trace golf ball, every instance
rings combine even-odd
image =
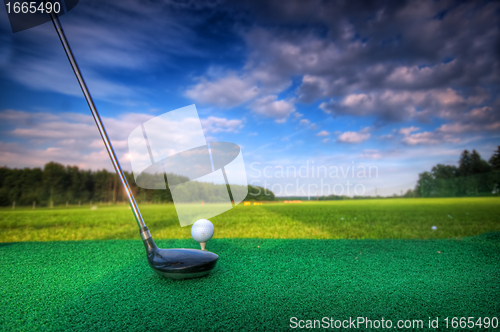
[[[196,221],[193,225],[191,229],[191,234],[194,240],[201,243],[206,242],[211,239],[214,233],[214,227],[212,223],[208,220],[206,219],[201,219]]]
[[[437,227],[436,226],[432,226],[433,231],[434,230],[437,230]]]

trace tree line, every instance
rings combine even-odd
[[[106,170],[93,171],[80,169],[76,166],[67,166],[54,162],[49,162],[42,168],[35,168],[13,169],[5,167],[0,167],[0,206],[8,206],[14,203],[19,206],[30,206],[34,204],[38,206],[54,206],[64,204],[89,204],[122,202],[128,200],[117,174]],[[166,190],[145,189],[137,186],[132,173],[124,172],[125,176],[138,203],[168,203],[173,201],[168,185]],[[249,193],[246,200],[275,200],[274,194],[268,190],[260,187],[248,186]],[[200,184],[200,190],[214,190]]]
[[[25,206],[35,204],[39,206],[49,206],[65,204],[113,203],[127,201],[124,191],[116,173],[105,170],[92,171],[80,169],[76,166],[64,166],[55,162],[49,162],[42,168],[35,168],[13,169],[5,167],[0,167],[0,206],[8,206],[14,204]],[[488,161],[484,160],[476,150],[471,151],[463,150],[457,166],[453,165],[436,164],[431,170],[419,174],[419,178],[415,188],[406,192],[402,197],[456,197],[498,195],[500,191],[500,145]],[[125,176],[138,203],[168,203],[173,201],[171,193],[167,184],[167,190],[144,189],[136,185],[133,175],[128,172],[124,172]],[[276,199],[274,193],[270,190],[255,186],[248,186],[248,194],[245,200],[267,201]],[[222,191],[216,186],[208,187],[202,183],[191,189],[200,190],[198,196],[205,192],[215,194]],[[332,195],[328,197],[318,197],[319,200],[344,199],[348,197],[337,197]]]
[[[403,196],[408,197],[457,197],[498,195],[500,191],[500,145],[488,161],[484,160],[476,150],[471,151],[465,150],[463,151],[458,162],[458,166],[438,164],[433,167],[430,172],[428,171],[419,174],[419,179],[414,190],[410,190]]]
[[[458,166],[438,164],[428,171],[419,174],[419,179],[414,189],[410,189],[403,195],[394,194],[393,196],[384,197],[378,196],[356,196],[334,195],[314,197],[310,197],[310,200],[328,201],[331,200],[342,200],[384,198],[394,198],[403,197],[407,198],[420,197],[459,197],[500,195],[500,145],[488,161],[485,161],[475,149],[472,153],[467,150],[463,151],[458,162]],[[284,199],[308,199],[308,197],[287,197]]]

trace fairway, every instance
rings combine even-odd
[[[491,231],[500,231],[500,197],[482,198],[387,199],[367,200],[325,201],[321,202],[309,201],[298,204],[268,203],[248,206],[241,205],[211,219],[215,227],[215,238],[326,239],[426,239],[474,236]],[[107,239],[139,239],[138,229],[131,210],[125,205],[110,206],[106,205],[98,206],[98,210],[92,210],[88,206],[32,209],[28,208],[14,210],[5,208],[0,210],[0,242],[88,240]],[[180,227],[173,204],[153,205],[139,205],[145,221],[155,239],[191,239],[190,227]],[[437,230],[433,231],[431,226],[436,226]]]
[[[455,331],[451,324],[454,317],[473,317],[482,324],[465,330],[499,330],[492,328],[500,315],[500,198],[399,199],[307,202],[299,204],[268,203],[263,205],[239,206],[212,219],[216,234],[206,247],[221,257],[209,277],[179,281],[161,278],[150,269],[132,212],[127,206],[71,207],[32,209],[1,209],[0,214],[0,308],[0,331],[72,330],[77,331],[242,331],[285,330],[310,324],[323,324],[362,319],[392,324],[392,330],[425,331]],[[159,248],[196,248],[200,245],[190,238],[190,227],[179,227],[173,205],[142,205],[141,210]],[[429,328],[429,319],[438,319],[438,328]],[[358,330],[370,330],[369,325],[359,324]]]

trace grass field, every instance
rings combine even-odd
[[[244,206],[240,204],[235,208],[211,219],[215,226],[215,238],[328,239],[426,239],[449,238],[473,236],[491,231],[500,231],[500,197],[481,198],[396,199],[307,202],[299,204],[270,203],[256,206]],[[78,207],[40,208],[34,210],[29,208],[0,209],[0,242],[45,241],[116,239],[138,239],[138,227],[128,206],[108,206],[104,205],[95,210],[90,210],[89,206]],[[190,227],[180,227],[173,204],[140,206],[143,216],[155,239],[190,239]],[[431,226],[436,226],[438,230],[432,231]]]
[[[209,248],[220,255],[216,268],[205,278],[177,281],[160,277],[149,268],[141,240],[76,241],[0,243],[0,331],[267,331],[290,330],[292,317],[302,320],[321,320],[325,317],[343,321],[362,316],[372,320],[391,320],[392,331],[498,331],[500,287],[500,231],[465,239],[398,240],[218,239]],[[495,322],[496,328],[475,325],[471,329],[451,328],[452,317],[474,317],[474,323]],[[191,240],[158,240],[157,244],[163,248],[190,247]],[[439,328],[428,328],[429,317],[439,320]],[[396,328],[403,320],[410,328]],[[359,325],[357,330],[368,331],[367,325]],[[335,332],[349,330],[331,327]]]
[[[0,241],[0,295],[0,331],[271,331],[284,330],[299,326],[305,327],[307,321],[342,323],[351,320],[391,321],[392,330],[419,331],[497,331],[499,327],[500,269],[500,198],[461,198],[457,199],[402,199],[264,204],[257,206],[240,206],[212,219],[216,230],[215,237],[207,245],[207,249],[220,255],[217,265],[207,277],[180,281],[162,278],[149,268],[134,218],[127,206],[103,206],[94,211],[86,208],[0,209]],[[179,227],[173,205],[144,205],[141,209],[159,248],[197,248],[198,244],[190,238],[190,227]],[[465,329],[451,325],[461,317],[473,317],[474,325]],[[359,330],[381,330],[357,324]],[[437,327],[428,324],[436,319]]]

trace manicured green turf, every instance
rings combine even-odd
[[[258,206],[244,206],[240,204],[235,208],[211,219],[215,226],[215,238],[299,238],[322,239],[411,239],[446,238],[478,235],[490,231],[500,231],[500,197],[483,198],[402,199],[333,201],[321,202],[305,202],[301,204],[291,204],[275,203]],[[128,206],[101,206],[95,211],[91,211],[89,206],[79,208],[75,207],[47,208],[33,210],[29,209],[0,209],[0,242],[29,241],[52,241],[106,239],[138,239],[138,227]],[[170,205],[145,205],[140,207],[144,218],[155,239],[165,238],[190,238],[190,227],[179,227],[174,206]],[[431,230],[431,226],[438,226],[436,231]]]
[[[495,232],[473,238],[437,240],[343,240],[213,239],[207,247],[220,255],[218,265],[207,278],[177,281],[160,278],[148,267],[142,242],[136,240],[0,243],[0,331],[41,331],[45,330],[78,331],[268,331],[290,329],[291,316],[300,320],[345,319],[363,317],[373,320],[391,320],[394,331],[398,320],[422,320],[423,328],[407,329],[415,331],[466,331],[482,329],[454,329],[445,327],[445,318],[462,317],[500,317],[500,232]],[[157,240],[159,247],[197,247],[193,240]],[[439,329],[427,329],[429,317],[439,319]],[[366,330],[362,324],[359,330]]]

